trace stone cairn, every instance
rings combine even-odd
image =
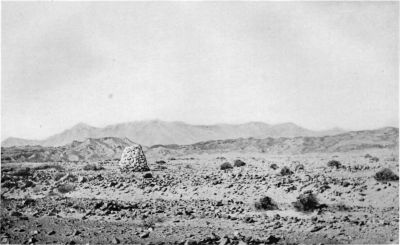
[[[147,164],[146,158],[143,151],[141,146],[137,144],[136,145],[130,146],[125,148],[122,154],[119,164],[121,172],[141,172],[148,171],[150,170]]]

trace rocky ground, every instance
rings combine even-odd
[[[79,162],[57,163],[2,163],[1,184],[1,243],[17,243],[21,244],[44,243],[80,244],[85,243],[122,244],[266,244],[333,243],[337,244],[362,243],[399,243],[399,181],[376,181],[374,174],[385,167],[398,173],[399,169],[397,150],[383,150],[355,151],[348,153],[329,153],[286,155],[271,155],[263,153],[247,154],[242,153],[208,154],[180,156],[147,157],[151,171],[144,173],[120,173],[117,162],[113,161],[97,162]],[[313,192],[321,205],[314,210],[307,212],[297,210],[293,204],[298,196],[306,192]],[[271,197],[278,207],[274,210],[256,209],[254,203],[264,196]],[[220,165],[240,158],[247,165],[226,170],[220,170]],[[330,160],[337,160],[343,165],[338,168],[326,166]],[[293,174],[282,175],[281,170],[286,166]],[[270,168],[274,164],[278,165],[276,169]]]

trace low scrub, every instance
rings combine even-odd
[[[84,166],[83,169],[83,170],[88,171],[95,171],[104,170],[104,167],[96,165],[97,164],[88,164]]]
[[[297,211],[306,212],[311,212],[320,207],[320,205],[315,195],[311,193],[304,193],[299,196],[298,196],[296,201],[293,204],[295,208]]]
[[[11,174],[12,176],[25,177],[29,177],[33,175],[33,170],[28,167],[24,168],[21,168],[17,170]]]
[[[258,201],[255,202],[255,208],[258,210],[274,210],[278,208],[277,204],[271,198],[267,196],[266,196],[264,197],[263,197]]]
[[[75,190],[75,186],[71,184],[63,184],[57,187],[58,192],[63,193],[61,194],[65,194],[71,192]]]
[[[228,162],[224,162],[226,163],[221,164],[220,169],[222,170],[226,170],[231,169],[234,167]]]
[[[65,171],[65,170],[61,165],[55,164],[41,164],[43,165],[36,166],[32,169],[37,170],[41,170],[54,169],[58,171]]]
[[[295,169],[297,171],[304,170],[304,165],[302,164],[300,164],[296,166]]]
[[[270,165],[270,168],[274,170],[278,169],[279,168],[277,164],[274,163]]]
[[[143,176],[143,178],[153,178],[152,174],[149,172],[147,174],[146,172]]]
[[[328,167],[335,168],[337,169],[342,167],[342,165],[339,161],[335,160],[332,160],[328,162],[327,165]]]
[[[384,168],[376,173],[374,177],[377,181],[398,181],[400,177],[391,170],[387,168]]]
[[[54,175],[54,180],[57,181],[61,179],[61,178],[65,176],[65,173],[61,172],[59,172]]]
[[[280,172],[280,173],[282,176],[289,175],[293,174],[293,171],[292,171],[287,167],[286,166],[282,168]]]
[[[246,165],[246,163],[241,160],[238,159],[234,161],[234,166],[237,167],[241,167]]]
[[[140,226],[147,228],[154,228],[157,223],[163,223],[164,221],[164,219],[162,217],[153,215],[154,216],[147,217],[141,220]]]

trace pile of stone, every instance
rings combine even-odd
[[[148,171],[150,170],[147,164],[147,161],[141,146],[137,144],[132,146],[128,147],[125,148],[122,154],[119,164],[121,172],[139,172]]]

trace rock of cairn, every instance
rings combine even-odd
[[[141,172],[148,171],[150,170],[147,164],[146,158],[143,151],[141,146],[137,144],[125,148],[123,152],[120,160],[119,165],[121,172]]]

